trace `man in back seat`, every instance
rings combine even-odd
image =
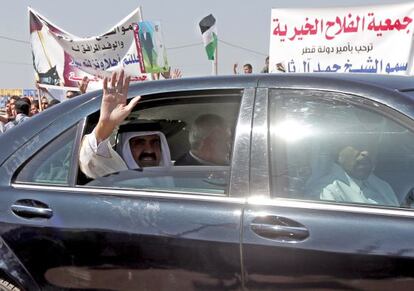
[[[390,206],[398,206],[399,202],[391,186],[386,182],[373,174],[374,166],[374,162],[369,151],[363,148],[359,148],[356,146],[346,146],[339,152],[337,163],[333,165],[331,173],[321,180],[312,192],[319,192],[319,196],[321,200],[328,200],[340,202],[345,202],[371,204],[376,204]]]
[[[197,117],[191,127],[189,134],[190,151],[178,158],[174,165],[228,165],[230,158],[231,132],[223,118],[215,114],[204,114]]]
[[[133,98],[129,104],[126,104],[129,82],[129,77],[125,78],[122,70],[118,77],[114,72],[108,87],[108,78],[104,78],[103,89],[103,94],[99,119],[97,124],[92,133],[84,136],[80,151],[79,163],[82,171],[85,175],[91,178],[96,178],[116,172],[150,166],[171,166],[170,155],[167,142],[165,137],[162,133],[157,131],[151,132],[132,132],[122,133],[120,138],[122,143],[121,156],[112,148],[108,140],[113,131],[122,123],[139,101],[140,96]]]

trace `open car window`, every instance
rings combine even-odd
[[[78,186],[142,190],[149,191],[176,192],[215,195],[227,195],[234,134],[242,94],[242,90],[210,90],[205,92],[197,92],[181,94],[176,93],[172,96],[144,96],[135,109],[113,134],[110,140],[110,146],[114,151],[126,164],[125,168],[91,179],[81,172],[78,181]],[[88,118],[88,135],[92,131],[100,112],[96,113]],[[154,154],[154,147],[153,143],[159,143],[160,152]],[[93,161],[95,167],[100,167],[100,161]],[[153,136],[157,136],[155,142]]]

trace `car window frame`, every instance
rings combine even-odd
[[[77,137],[83,126],[81,120],[72,123],[69,119],[67,123],[62,127],[58,126],[55,128],[47,127],[37,133],[27,142],[18,149],[8,158],[4,164],[4,166],[9,174],[7,178],[9,182],[9,185],[41,185],[34,182],[16,182],[15,180],[20,172],[21,167],[27,163],[40,152],[51,143],[73,127],[75,127],[75,138],[72,150],[72,158],[71,163],[73,163],[74,156],[76,155],[76,149],[79,147],[80,141]],[[73,186],[72,180],[73,174],[73,169],[69,170],[68,178],[69,184],[63,187],[69,187]],[[43,186],[48,186],[48,184],[40,184]]]
[[[267,144],[267,151],[260,150],[255,147],[252,147],[251,157],[252,161],[259,156],[265,156],[268,162],[267,166],[262,166],[259,171],[255,169],[256,173],[252,173],[251,178],[251,195],[248,200],[252,203],[276,204],[297,205],[314,205],[312,207],[327,209],[347,209],[353,211],[360,208],[362,212],[389,210],[393,212],[404,211],[414,212],[413,209],[408,208],[385,206],[381,205],[353,204],[339,203],[314,200],[305,200],[296,198],[284,197],[272,197],[270,175],[270,139],[269,135],[270,113],[270,98],[280,99],[279,102],[284,99],[319,95],[320,98],[327,100],[334,100],[350,104],[362,109],[366,109],[381,115],[395,122],[414,133],[414,119],[393,108],[376,100],[368,99],[371,97],[351,93],[320,89],[292,88],[269,88],[266,98],[262,97],[262,100],[256,97],[255,108],[255,112],[265,112],[266,118],[266,124],[261,123],[261,126],[253,126],[253,131],[252,136],[260,136]],[[263,184],[264,177],[268,177],[267,178],[264,186]],[[253,122],[254,124],[257,118],[255,114]],[[264,189],[268,189],[267,193]]]
[[[58,136],[61,132],[50,127],[46,127],[34,136],[35,141],[34,146],[31,140],[20,148],[10,157],[6,161],[6,166],[7,172],[11,175],[7,178],[10,186],[16,189],[40,191],[63,191],[67,193],[80,194],[129,196],[134,195],[157,198],[171,198],[205,200],[216,200],[225,201],[231,203],[243,203],[249,194],[250,180],[249,181],[250,169],[250,154],[253,113],[256,86],[247,84],[250,86],[235,85],[237,86],[201,86],[191,90],[181,89],[174,88],[171,92],[185,92],[215,90],[242,90],[240,108],[234,133],[233,156],[230,167],[229,193],[225,196],[191,195],[183,193],[151,192],[141,191],[137,189],[133,190],[125,189],[97,189],[89,187],[80,188],[76,186],[77,174],[79,169],[78,160],[81,140],[87,128],[87,118],[100,109],[100,100],[101,90],[94,93],[88,94],[91,98],[63,116],[58,121],[61,127],[67,129],[76,123],[78,127],[76,140],[74,148],[75,152],[73,158],[77,163],[71,171],[69,179],[71,181],[69,186],[43,185],[37,185],[25,183],[18,184],[13,182],[12,177],[18,168],[33,155],[27,150],[36,146],[36,152],[42,148]],[[145,95],[156,94],[165,92],[164,88],[154,90],[152,88],[142,90],[141,95]],[[135,90],[130,90],[127,100],[132,99],[136,94]],[[77,110],[79,115],[73,114],[73,110]],[[18,162],[15,161],[16,155],[19,157]],[[20,155],[23,151],[27,155]]]
[[[79,132],[82,125],[79,123],[70,127],[59,134],[59,135],[52,139],[38,150],[29,158],[17,169],[13,175],[12,179],[13,183],[17,184],[40,185],[47,185],[70,186],[74,184],[72,184],[74,168],[77,163],[75,159],[77,148]],[[44,151],[50,146],[54,147],[61,142],[61,139],[73,129],[73,133],[69,136],[64,138],[69,138],[73,134],[74,137],[72,141],[71,151],[70,166],[67,176],[67,184],[53,183],[46,183],[31,181],[19,181],[18,179],[24,168],[34,160],[32,159],[38,159],[39,155],[43,155],[47,154]],[[29,174],[25,174],[32,176],[33,173]]]
[[[248,165],[250,164],[250,148],[251,128],[253,116],[253,104],[256,93],[255,88],[212,88],[181,91],[175,91],[172,96],[165,97],[161,96],[153,98],[153,94],[143,95],[140,103],[158,102],[175,98],[183,99],[204,98],[212,96],[221,96],[224,91],[231,95],[231,91],[238,90],[242,91],[240,98],[239,110],[237,116],[234,131],[231,163],[229,166],[229,184],[227,193],[223,195],[218,195],[214,193],[202,192],[193,193],[178,191],[159,191],[139,189],[100,187],[99,189],[113,191],[127,191],[143,193],[166,193],[179,195],[204,196],[210,196],[215,197],[220,196],[224,198],[237,197],[246,197],[248,194],[250,169]],[[80,133],[81,138],[93,128],[88,120],[89,116],[96,115],[100,108],[84,117],[84,122],[83,127]],[[86,185],[76,185],[78,171],[76,172],[74,188],[91,189],[97,189]],[[80,145],[75,156],[79,157]],[[247,126],[250,130],[246,131]],[[208,93],[209,92],[214,92],[214,94]],[[163,92],[158,94],[165,94]]]

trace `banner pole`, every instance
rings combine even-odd
[[[43,111],[41,100],[40,87],[37,88],[38,102],[39,108],[39,112]]]
[[[217,75],[218,73],[218,44],[215,49],[214,60],[212,62],[212,75]]]
[[[215,75],[218,75],[218,40],[217,43],[215,55],[215,61],[214,59],[215,63]]]
[[[141,21],[143,21],[143,18],[142,7],[143,6],[139,5],[139,16]]]

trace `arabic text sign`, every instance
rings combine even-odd
[[[407,4],[355,7],[308,9],[272,9],[270,40],[270,72],[277,72],[276,64],[280,62],[284,64],[287,72],[357,72],[391,74],[410,74],[412,70],[412,46],[414,26],[414,3]]]
[[[34,66],[37,74],[37,78],[41,84],[58,86],[75,87],[84,76],[88,76],[91,81],[89,88],[100,88],[103,77],[110,76],[113,71],[119,71],[122,67],[128,75],[132,76],[132,81],[139,81],[147,78],[143,65],[140,46],[137,35],[140,18],[139,8],[103,35],[89,38],[80,38],[66,32],[54,25],[36,12],[30,8],[30,27]]]

